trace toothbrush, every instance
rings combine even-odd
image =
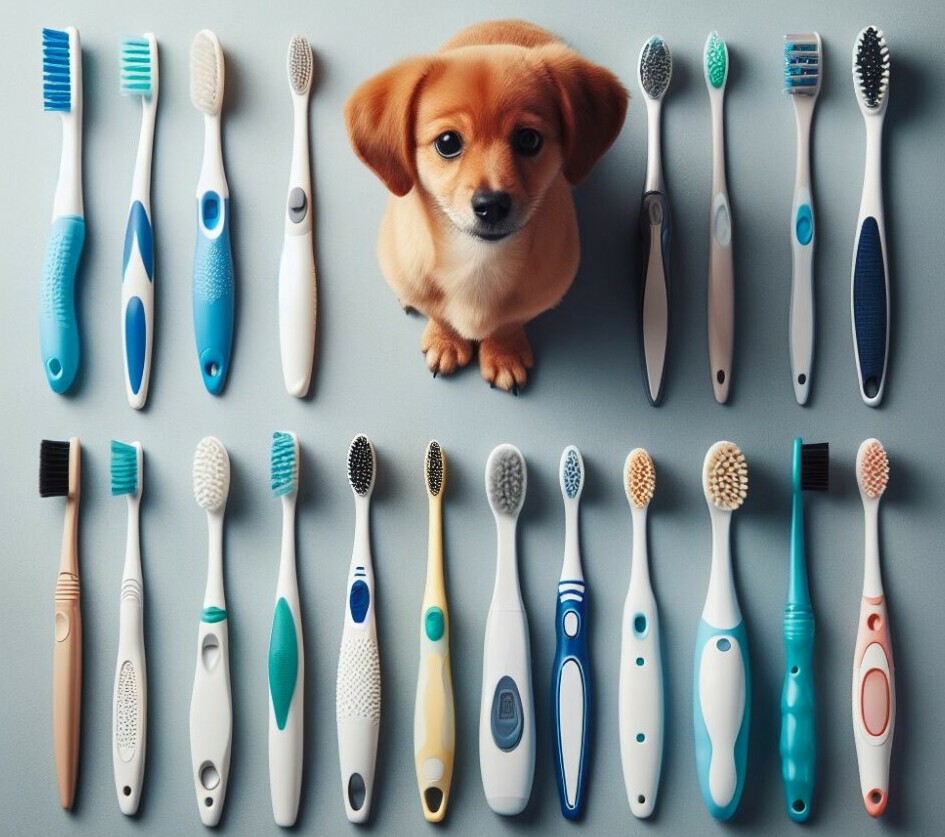
[[[153,33],[146,33],[143,37],[123,40],[121,54],[121,93],[141,98],[142,120],[124,248],[121,311],[122,343],[127,397],[134,410],[143,408],[148,396],[154,325],[154,244],[150,202],[151,167],[155,122],[159,88],[159,73],[157,43]]]
[[[868,439],[860,445],[856,462],[857,479],[864,507],[865,525],[865,565],[863,595],[860,611],[853,671],[853,687],[852,714],[861,789],[866,809],[871,816],[878,817],[884,813],[888,800],[889,768],[896,717],[896,702],[892,648],[880,566],[878,534],[878,515],[880,499],[888,484],[889,466],[886,450],[877,439]]]
[[[204,115],[205,140],[203,161],[197,188],[197,237],[193,273],[193,312],[197,351],[203,381],[210,394],[220,395],[229,369],[233,337],[235,280],[230,238],[230,214],[229,193],[223,165],[221,138],[221,114],[224,91],[224,56],[218,37],[211,30],[201,30],[194,39],[191,49],[191,101]]]
[[[793,459],[793,484],[790,575],[788,595],[783,617],[783,633],[786,652],[785,671],[781,702],[781,728],[780,747],[782,774],[788,816],[798,823],[809,819],[814,788],[816,753],[815,695],[813,676],[813,652],[815,625],[809,591],[805,552],[803,512],[803,492],[809,490],[826,491],[829,486],[829,448],[827,444],[805,444],[798,438],[794,440]]]
[[[299,480],[299,441],[295,433],[275,432],[271,447],[271,486],[274,495],[282,499],[282,547],[268,657],[269,703],[269,766],[271,799],[275,822],[281,826],[293,826],[297,818],[302,776],[304,731],[304,652],[298,582],[296,573],[295,514]]]
[[[313,75],[313,58],[311,46],[305,37],[297,35],[290,40],[287,63],[288,77],[293,100],[294,122],[293,154],[286,208],[285,234],[279,274],[279,303],[280,345],[284,382],[289,394],[302,398],[308,393],[311,381],[315,343],[316,305],[316,279],[313,246],[313,235],[309,137],[309,97]]]
[[[445,454],[437,441],[431,441],[426,448],[424,475],[429,504],[428,563],[420,629],[420,662],[414,716],[414,745],[415,765],[423,815],[428,822],[441,822],[445,817],[449,800],[455,755],[455,714],[449,645],[449,621],[443,567],[442,498],[447,472]]]
[[[39,489],[41,497],[66,496],[66,502],[60,564],[55,593],[55,642],[53,658],[53,740],[60,804],[67,811],[73,806],[78,764],[82,683],[82,628],[80,586],[78,567],[78,517],[81,482],[81,450],[79,440],[73,436],[68,442],[42,440],[40,450]]]
[[[125,561],[121,585],[119,635],[113,702],[113,771],[120,810],[129,817],[138,811],[144,771],[147,734],[147,675],[143,628],[143,584],[139,532],[139,514],[143,485],[143,449],[139,442],[127,444],[113,440],[111,444],[111,492],[113,496],[125,495],[127,499],[128,519]]]
[[[882,399],[886,380],[886,366],[889,344],[889,278],[882,192],[882,135],[884,118],[888,103],[890,59],[884,33],[876,27],[870,26],[863,29],[858,36],[853,49],[853,69],[854,89],[866,126],[866,161],[864,181],[853,254],[851,297],[854,346],[861,397],[868,406],[878,406]]]
[[[660,781],[664,736],[664,686],[661,653],[661,636],[656,602],[650,582],[646,532],[648,507],[655,490],[656,478],[653,460],[645,450],[638,448],[628,454],[624,467],[624,483],[633,523],[633,548],[629,588],[623,612],[619,691],[619,734],[624,780],[631,811],[638,818],[650,817],[654,810]]]
[[[809,396],[814,346],[814,263],[815,223],[811,190],[810,149],[811,123],[822,80],[822,44],[819,33],[784,35],[784,88],[793,100],[797,126],[797,160],[791,220],[792,262],[792,282],[790,320],[790,350],[793,385],[797,404],[806,405]]]
[[[697,636],[694,672],[694,720],[697,766],[701,791],[708,811],[717,819],[728,820],[735,812],[741,798],[746,772],[750,714],[750,670],[746,631],[735,592],[730,545],[730,528],[732,512],[740,507],[747,496],[748,470],[744,455],[737,445],[725,441],[714,444],[706,454],[703,472],[703,485],[712,524],[712,560],[708,591]]]
[[[486,625],[479,734],[480,768],[487,802],[494,812],[508,816],[521,813],[528,804],[534,777],[536,739],[528,625],[520,590],[516,550],[516,523],[524,501],[527,477],[525,460],[520,451],[509,443],[495,447],[488,459],[485,474],[486,492],[497,526],[497,568],[495,584]]]
[[[41,288],[40,309],[40,332],[42,357],[47,380],[54,393],[65,393],[72,386],[78,370],[80,358],[80,344],[74,297],[76,277],[85,239],[85,226],[82,187],[82,65],[79,33],[74,27],[61,30],[43,28],[43,86],[44,110],[59,112],[62,124],[62,148],[59,174],[54,201],[51,227],[47,241]]]
[[[587,643],[588,623],[586,589],[581,563],[578,513],[584,478],[584,465],[579,449],[569,445],[562,454],[559,469],[559,479],[565,511],[565,545],[562,572],[559,580],[555,623],[557,644],[552,672],[551,701],[553,714],[556,777],[562,815],[568,819],[577,819],[583,813],[585,798],[590,715],[590,670]]]
[[[644,380],[646,394],[651,404],[657,406],[661,402],[668,340],[669,276],[671,214],[662,174],[660,128],[662,100],[669,86],[672,74],[672,56],[666,43],[658,36],[653,36],[643,45],[638,64],[638,80],[646,101],[648,129],[648,157],[645,189],[640,212],[640,229],[643,259],[640,313],[640,332],[642,339]]]
[[[724,94],[728,72],[728,51],[725,43],[714,30],[706,41],[704,55],[704,71],[711,105],[713,152],[712,198],[710,212],[710,252],[708,286],[708,319],[709,353],[714,394],[718,404],[728,401],[732,365],[734,334],[734,269],[732,245],[732,221],[726,182],[724,130]]]
[[[199,811],[203,825],[216,826],[221,818],[229,773],[232,733],[232,707],[229,668],[228,619],[224,594],[223,563],[223,522],[230,481],[230,465],[227,450],[218,439],[209,436],[202,439],[196,449],[193,465],[193,488],[197,504],[208,513],[209,553],[207,583],[198,635],[197,662],[190,712],[190,737],[192,766]]]
[[[337,676],[336,697],[337,731],[344,803],[349,822],[365,823],[371,813],[381,708],[381,678],[375,612],[374,583],[370,539],[370,500],[376,477],[376,454],[370,439],[364,435],[357,435],[348,449],[347,464],[348,480],[355,499],[355,535],[348,579],[344,624]]]

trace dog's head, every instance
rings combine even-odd
[[[350,98],[344,111],[350,138],[359,157],[375,172],[393,194],[401,197],[417,187],[430,198],[431,210],[442,213],[458,230],[484,240],[500,240],[525,227],[555,179],[562,175],[572,184],[581,182],[619,134],[625,116],[628,94],[614,75],[556,41],[535,46],[506,44],[460,45],[428,57],[410,58],[364,83]]]

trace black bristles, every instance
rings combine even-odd
[[[347,463],[348,478],[353,491],[360,496],[366,495],[372,487],[374,478],[374,460],[372,444],[366,435],[359,435],[352,442],[349,449]]]
[[[69,473],[70,443],[66,441],[58,441],[42,440],[40,451],[39,492],[41,497],[64,496],[68,494],[69,486]]]
[[[425,469],[427,486],[429,493],[434,497],[438,496],[442,488],[444,471],[442,449],[437,441],[431,441],[428,446]]]
[[[826,491],[829,487],[829,443],[817,443],[815,444],[803,444],[801,454],[801,490]]]
[[[867,27],[862,33],[857,43],[854,59],[854,75],[860,87],[863,102],[868,109],[873,110],[879,107],[887,91],[890,72],[890,56],[883,33],[873,27]]]

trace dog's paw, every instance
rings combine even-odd
[[[498,336],[494,336],[481,341],[479,348],[479,360],[482,377],[493,387],[498,387],[517,395],[527,381],[527,372],[534,364],[533,354],[523,328],[519,328],[511,332]]]
[[[429,320],[421,338],[421,349],[424,354],[427,366],[434,375],[441,374],[450,374],[469,363],[472,357],[473,349],[471,342],[462,337],[446,324],[433,320]]]

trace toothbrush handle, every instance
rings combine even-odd
[[[82,624],[80,604],[80,585],[78,575],[61,571],[57,580],[55,596],[55,642],[53,658],[53,735],[55,760],[61,807],[70,810],[74,799],[79,750],[81,694],[82,688]]]
[[[556,652],[552,673],[552,697],[556,775],[561,809],[563,817],[574,820],[580,817],[584,809],[590,717],[590,670],[587,643],[587,608],[586,589],[576,590],[578,582],[570,581],[559,585],[555,624],[557,641]]]
[[[268,657],[269,705],[269,766],[271,799],[275,822],[281,826],[293,826],[297,818],[302,778],[304,730],[304,648],[297,586],[294,590],[288,585],[281,590],[274,609]]]
[[[853,722],[861,789],[865,806],[871,816],[878,817],[884,813],[888,800],[889,769],[896,715],[894,669],[886,606],[883,596],[873,598],[864,597],[861,606],[853,672]]]
[[[732,241],[732,223],[727,193],[720,191],[714,195],[711,209],[710,232],[710,255],[708,285],[708,319],[709,355],[714,394],[718,403],[724,403],[728,400],[732,366],[734,339],[734,271]]]
[[[781,726],[780,749],[782,772],[788,816],[797,823],[809,819],[814,787],[816,760],[815,697],[813,674],[813,648],[815,632],[813,613],[809,607],[799,608],[790,604],[785,611],[783,619],[783,630],[786,653],[786,666],[781,701]]]
[[[812,199],[809,188],[805,185],[796,187],[794,196],[792,218],[792,282],[790,316],[790,348],[793,383],[797,404],[805,405],[809,397],[814,345],[814,307],[813,268],[815,229]]]
[[[193,310],[196,344],[202,377],[207,390],[216,396],[221,393],[228,373],[233,339],[235,281],[230,239],[229,210],[229,198],[224,199],[216,192],[208,191],[198,198],[198,226],[193,273]]]
[[[121,322],[126,391],[129,403],[135,409],[141,409],[146,402],[149,384],[152,350],[154,315],[153,279],[154,275],[154,247],[153,232],[149,214],[142,202],[137,200],[132,203],[127,223],[124,246],[121,303],[122,317]]]
[[[717,819],[727,820],[734,814],[740,801],[746,775],[750,713],[750,677],[747,638],[743,621],[731,629],[718,629],[701,619],[697,637],[694,673],[694,719],[697,767],[703,799],[710,813]]]
[[[144,770],[147,734],[147,678],[143,632],[143,608],[141,584],[136,579],[124,578],[121,589],[119,639],[113,702],[113,765],[116,790],[120,809],[126,816],[135,814],[139,806]]]
[[[640,333],[642,338],[644,383],[647,397],[652,405],[657,406],[661,401],[668,341],[669,295],[669,267],[671,224],[670,208],[666,195],[659,191],[651,191],[644,195],[640,213],[640,232],[643,257],[643,268],[640,309],[641,315]]]
[[[40,314],[40,332],[42,359],[48,383],[55,393],[65,393],[72,386],[78,370],[80,358],[80,345],[75,303],[75,281],[83,249],[85,236],[85,220],[77,214],[57,217],[52,225],[47,242],[41,287]]]
[[[878,206],[878,212],[861,217],[854,247],[852,286],[852,314],[859,386],[864,402],[871,406],[879,405],[884,393],[889,327],[889,285],[884,226],[882,209]]]
[[[289,394],[302,398],[307,394],[310,386],[315,346],[316,314],[316,277],[312,233],[310,229],[305,232],[285,235],[279,274],[279,316],[280,344],[283,374],[286,388]],[[292,194],[303,190],[295,189]]]
[[[205,607],[198,634],[197,663],[190,712],[190,735],[192,766],[200,818],[205,826],[215,826],[220,822],[228,779],[232,736],[232,709],[228,646],[228,621],[225,610]]]
[[[619,688],[619,737],[624,780],[631,811],[638,818],[648,818],[654,811],[660,779],[664,736],[664,692],[658,614],[652,592],[639,593],[632,589],[626,599],[623,614]]]

